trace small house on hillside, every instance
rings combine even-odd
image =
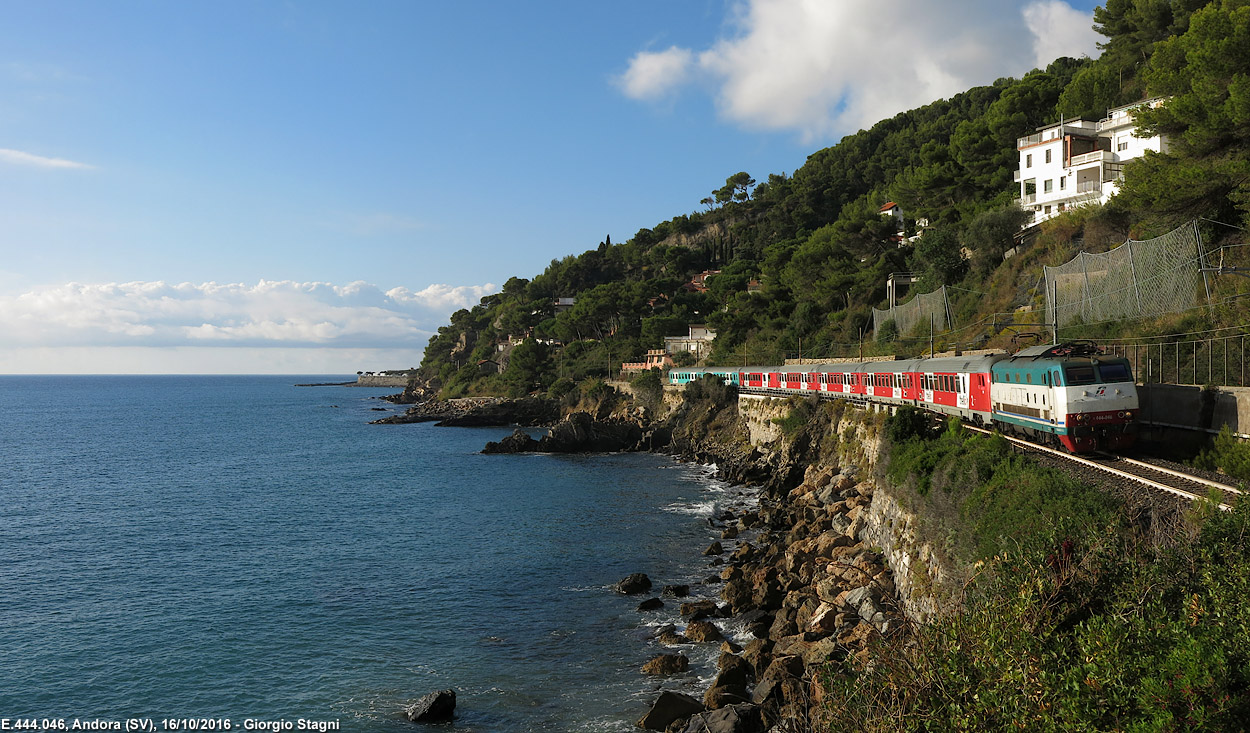
[[[904,227],[904,216],[901,207],[895,202],[890,201],[880,207],[879,214],[884,217],[893,217],[897,223],[897,229],[902,230]]]
[[[645,372],[653,368],[658,368],[662,370],[667,370],[673,367],[674,363],[670,354],[663,349],[648,350],[642,362],[622,363],[621,372],[622,377],[627,377]]]
[[[706,284],[708,279],[715,275],[719,274],[721,270],[707,270],[696,275],[687,283],[681,287],[690,292],[707,292],[708,289]]]
[[[683,351],[693,353],[699,360],[711,350],[711,342],[716,338],[716,332],[704,324],[691,324],[687,336],[664,337],[665,351],[671,354]]]

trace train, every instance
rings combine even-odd
[[[669,383],[679,386],[711,374],[737,387],[741,393],[774,396],[806,395],[891,406],[914,406],[1066,449],[1073,453],[1128,449],[1135,442],[1138,429],[1139,400],[1129,360],[1107,355],[1091,341],[1071,341],[1060,344],[1032,346],[1010,354],[1004,352],[903,360],[818,363],[787,366],[761,366],[676,368],[669,372]]]

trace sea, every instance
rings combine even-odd
[[[414,731],[401,710],[428,692],[451,688],[457,693],[456,719],[437,731],[630,731],[662,687],[698,695],[715,673],[716,644],[661,648],[652,638],[658,626],[680,622],[675,598],[658,611],[637,612],[641,596],[618,595],[612,586],[629,573],[646,572],[656,585],[690,584],[691,600],[716,597],[718,586],[702,582],[718,570],[702,552],[720,534],[710,518],[755,503],[751,491],[715,480],[714,467],[686,464],[655,454],[559,455],[482,455],[483,444],[507,436],[509,428],[439,428],[432,424],[370,425],[369,421],[401,409],[377,398],[394,390],[295,384],[338,380],[320,376],[0,376],[0,722],[39,721],[36,729],[241,730]],[[662,679],[640,674],[640,667],[654,655],[675,650],[692,658],[689,673]]]

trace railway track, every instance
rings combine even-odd
[[[1040,445],[1026,440],[1004,435],[1004,439],[1026,450],[1050,455],[1158,490],[1193,501],[1210,498],[1218,491],[1224,496],[1242,495],[1243,491],[1235,487],[1190,474],[1138,460],[1112,454],[1097,453],[1086,456],[1079,456]],[[968,429],[990,435],[993,431],[977,427],[964,425]],[[1230,511],[1233,507],[1220,501],[1217,505],[1220,510]]]

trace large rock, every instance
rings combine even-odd
[[[883,633],[888,629],[888,619],[872,595],[872,590],[868,585],[845,592],[842,597],[843,603],[853,609],[865,621],[869,623],[879,631]]]
[[[630,595],[648,591],[652,586],[651,581],[647,575],[643,573],[633,573],[620,581],[614,586],[615,590],[619,593]]]
[[[737,577],[727,583],[721,590],[721,597],[730,607],[733,613],[741,613],[754,608],[754,588],[744,577]]]
[[[685,636],[692,641],[699,642],[719,641],[724,638],[722,633],[716,625],[708,621],[700,621],[692,621],[687,627],[685,632]]]
[[[505,454],[531,452],[538,450],[538,442],[523,430],[518,428],[509,436],[498,442],[488,442],[482,450],[483,454]]]
[[[750,662],[746,661],[743,657],[727,653],[722,653],[717,664],[720,671],[712,686],[738,686],[745,687],[754,676],[754,670]]]
[[[683,654],[662,654],[653,658],[643,665],[641,673],[652,675],[670,675],[682,673],[689,669],[689,659]]]
[[[410,722],[430,723],[447,721],[453,717],[456,701],[456,694],[454,690],[447,689],[428,694],[421,698],[413,704],[405,708],[405,715]]]
[[[704,704],[709,710],[713,710],[733,705],[751,702],[751,697],[745,685],[714,685],[705,692],[703,700]]]
[[[669,691],[663,691],[646,714],[636,723],[637,727],[647,730],[663,731],[673,722],[680,719],[688,718],[704,711],[705,707],[700,701],[691,696]]]
[[[609,452],[628,450],[638,445],[644,435],[639,423],[619,419],[597,420],[587,412],[575,412],[552,427],[548,433],[538,442],[538,450],[543,452],[560,453]]]
[[[680,604],[680,613],[681,617],[689,621],[693,621],[714,616],[718,614],[719,610],[714,601],[708,600],[702,600],[698,601],[688,602]]]
[[[687,723],[684,733],[764,733],[765,728],[760,712],[756,706],[744,703],[731,705],[694,715]]]

